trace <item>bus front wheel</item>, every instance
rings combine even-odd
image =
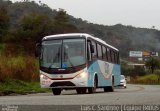
[[[97,75],[94,80],[94,86],[93,87],[89,87],[88,89],[88,93],[90,93],[91,94],[96,92],[96,91],[98,80]]]
[[[57,88],[52,88],[52,91],[54,95],[60,95],[62,90],[63,89]]]

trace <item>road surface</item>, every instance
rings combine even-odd
[[[0,96],[0,105],[24,105],[86,105],[105,104],[113,105],[132,104],[137,105],[141,104],[160,105],[160,85],[128,85],[126,89],[121,88],[117,88],[116,87],[115,92],[103,92],[103,89],[98,89],[97,93],[93,94],[77,94],[76,91],[72,90],[62,91],[62,94],[57,96],[55,96],[51,93],[43,93],[33,94],[14,96]]]
[[[26,95],[10,96],[0,96],[0,111],[143,111],[160,111],[160,85],[128,85],[126,89],[122,88],[115,88],[115,92],[103,92],[103,89],[98,89],[96,94],[77,94],[75,90],[63,91],[61,95],[57,96],[55,96],[51,93],[46,93],[30,94]],[[115,105],[113,106],[108,106],[110,105]]]

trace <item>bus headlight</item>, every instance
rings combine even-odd
[[[41,73],[40,78],[44,80],[48,80],[50,78],[46,76],[42,74]]]
[[[79,78],[83,78],[87,77],[87,73],[85,72],[83,72],[79,74],[75,77]]]

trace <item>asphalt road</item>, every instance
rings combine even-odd
[[[136,105],[145,104],[156,105],[160,105],[160,85],[128,85],[126,89],[122,88],[117,88],[116,87],[115,92],[103,92],[103,89],[98,89],[97,93],[93,94],[77,94],[76,91],[72,90],[62,91],[62,94],[58,96],[55,96],[51,93],[43,93],[33,94],[14,96],[0,96],[0,105],[95,105],[100,104],[107,105],[105,104],[114,105],[132,104]]]

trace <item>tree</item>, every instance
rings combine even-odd
[[[76,26],[72,25],[69,21],[69,18],[65,10],[61,9],[59,9],[59,10],[54,18],[55,31],[57,34],[60,33],[68,33],[75,32],[79,32]]]
[[[36,42],[39,42],[44,36],[54,34],[54,29],[53,20],[49,17],[48,16],[43,14],[38,14],[32,13],[30,14],[25,16],[20,20],[18,25],[17,28],[11,30],[9,34],[8,35],[7,39],[5,41],[9,42],[17,45],[12,45],[20,48],[13,48],[15,49],[11,52],[17,54],[24,52],[21,54],[33,54],[35,47]],[[22,50],[19,50],[20,49]]]
[[[0,41],[2,42],[3,37],[7,34],[9,26],[9,18],[8,13],[6,8],[2,6],[0,6]]]
[[[23,18],[20,22],[20,24],[17,30],[16,31],[16,39],[18,36],[20,40],[32,39],[30,40],[34,41],[37,41],[41,39],[43,37],[47,35],[54,34],[54,27],[53,22],[50,17],[46,16],[48,15],[38,14],[32,13],[28,15],[23,17]]]
[[[145,64],[146,66],[147,67],[152,71],[153,74],[154,72],[154,70],[158,68],[160,68],[160,61],[157,59],[153,57],[151,57],[148,61],[147,60]]]

